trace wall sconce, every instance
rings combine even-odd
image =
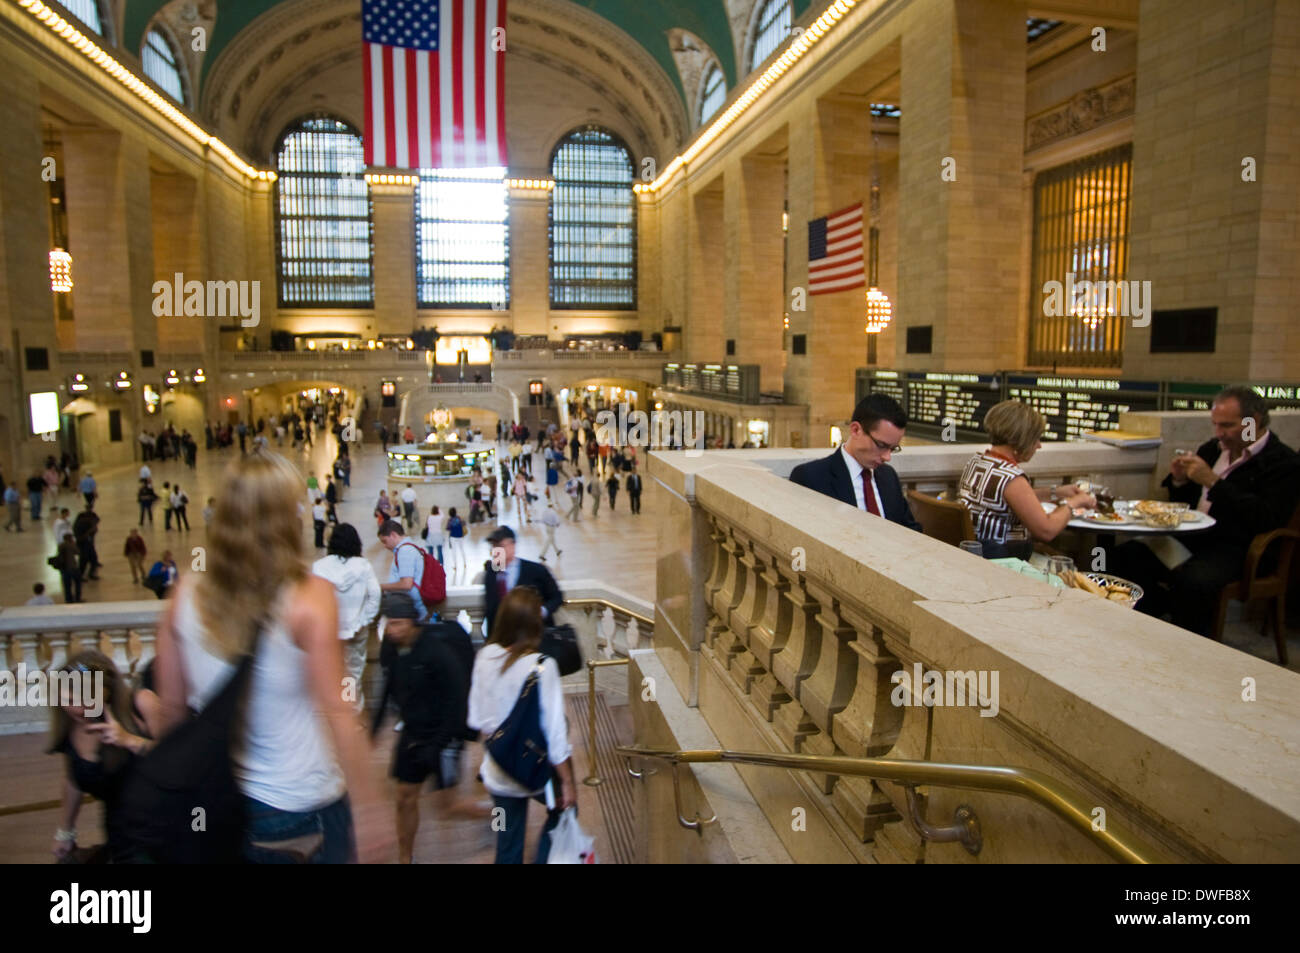
[[[75,393],[84,393],[90,390],[90,385],[87,381],[85,375],[78,373],[73,375],[72,379],[68,386],[69,391]]]
[[[206,377],[202,368],[197,368],[193,373],[192,378],[193,382],[197,384],[206,382]]]
[[[121,391],[130,389],[133,384],[127,371],[121,371],[117,377],[112,381],[112,385],[116,390]]]
[[[167,374],[164,379],[165,384],[170,387],[174,387],[178,384],[180,379],[176,370],[172,368]]]

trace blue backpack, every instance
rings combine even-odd
[[[549,761],[547,741],[541,723],[540,698],[540,673],[546,656],[541,656],[522,687],[520,695],[507,718],[485,742],[485,746],[492,759],[504,772],[530,792],[541,790],[550,778],[553,770]]]

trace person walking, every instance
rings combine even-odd
[[[99,578],[97,574],[100,564],[95,546],[95,538],[100,520],[99,516],[94,512],[92,506],[88,504],[85,510],[75,518],[72,528],[72,532],[76,540],[79,554],[78,570],[83,579],[95,580]]]
[[[404,522],[408,530],[412,529],[415,523],[417,495],[412,486],[408,485],[401,491],[400,498],[402,505]]]
[[[363,680],[370,634],[369,625],[379,611],[381,595],[378,579],[370,562],[362,554],[362,546],[359,535],[351,524],[343,523],[335,527],[330,536],[327,554],[313,563],[312,573],[330,582],[334,587],[338,610],[338,639],[343,643],[344,669],[355,695],[354,710],[359,715],[364,709]]]
[[[146,479],[141,481],[137,494],[137,500],[139,507],[139,517],[138,526],[142,527],[146,517],[153,527],[152,508],[157,498],[157,494],[153,489],[151,481]]]
[[[513,492],[517,503],[519,518],[531,523],[531,518],[528,483],[523,472],[518,472],[515,477]]]
[[[173,488],[171,496],[171,503],[175,518],[177,531],[179,531],[183,524],[186,531],[190,531],[187,514],[188,497],[177,484]]]
[[[550,835],[565,809],[575,805],[577,795],[558,667],[553,659],[538,654],[543,632],[542,597],[529,586],[518,586],[506,592],[490,628],[490,638],[475,660],[469,697],[468,726],[489,738],[512,712],[527,684],[538,692],[539,720],[546,742],[546,756],[552,767],[552,777],[541,790],[528,790],[511,777],[485,752],[481,768],[482,778],[504,823],[494,826],[497,831],[496,864],[522,864],[529,798],[536,798],[547,806],[548,813],[538,846],[536,863],[545,863],[550,853]]]
[[[141,583],[146,577],[144,562],[147,552],[146,544],[136,528],[132,528],[129,532],[125,542],[124,553],[131,568],[134,583]]]
[[[556,530],[562,524],[554,502],[549,502],[541,517],[541,523],[546,527],[546,541],[539,557],[540,561],[546,562],[546,553],[553,547],[557,557],[562,556],[562,552],[559,548],[555,538]]]
[[[63,534],[56,553],[56,567],[60,574],[65,603],[70,604],[82,602],[82,578],[79,566],[79,550],[73,534],[70,529]]]
[[[625,488],[627,492],[630,506],[632,513],[639,515],[642,490],[642,480],[640,475],[634,469],[625,477]]]
[[[430,554],[435,556],[439,562],[444,564],[444,548],[445,542],[444,519],[437,505],[433,505],[426,519],[426,526],[424,533],[427,548]]]
[[[22,521],[22,506],[21,497],[15,484],[10,484],[4,488],[4,499],[8,509],[9,519],[5,527],[6,531],[16,530],[18,532],[23,532]]]
[[[187,717],[187,709],[214,697],[249,653],[255,654],[254,674],[247,684],[241,739],[231,750],[246,812],[241,848],[244,860],[258,864],[305,858],[308,863],[376,862],[388,854],[391,825],[370,775],[368,752],[352,707],[338,690],[344,676],[337,603],[331,583],[306,571],[298,510],[304,481],[292,465],[272,453],[235,457],[217,493],[216,533],[209,539],[207,572],[189,574],[180,584],[157,629],[158,680],[164,733]]]
[[[421,621],[428,616],[432,607],[426,607],[422,599],[420,588],[425,570],[430,566],[441,572],[441,567],[431,563],[426,564],[424,551],[405,536],[402,524],[397,519],[384,519],[378,530],[378,537],[382,545],[393,554],[393,561],[388,574],[388,580],[380,585],[382,593],[392,591],[409,593],[419,612]]]
[[[603,482],[599,476],[595,475],[589,475],[586,487],[587,493],[591,498],[593,502],[592,516],[595,517],[598,513],[604,490]]]
[[[83,495],[88,506],[92,506],[97,496],[97,483],[94,479],[91,471],[87,470],[79,485],[79,490]]]
[[[447,549],[447,562],[462,566],[466,565],[465,558],[464,540],[466,535],[466,526],[464,520],[459,516],[455,507],[451,507],[444,522],[444,527]]]
[[[309,473],[306,482],[308,500],[314,503],[320,492],[319,482],[315,474]]]
[[[324,495],[327,507],[327,517],[329,522],[337,526],[339,522],[336,511],[336,507],[338,500],[338,489],[331,475],[327,475]]]
[[[318,495],[313,503],[312,510],[314,533],[314,544],[317,549],[326,549],[324,535],[327,524],[327,512],[323,497]]]
[[[50,506],[52,518],[57,518],[57,503],[59,492],[59,486],[61,478],[53,457],[49,457],[43,476],[46,492]]]
[[[597,459],[598,450],[594,432],[589,429],[586,433],[585,451],[587,459],[589,471],[589,476],[594,473]]]
[[[173,496],[170,481],[164,481],[162,492],[164,507],[165,531],[170,531],[172,527],[172,520],[174,512],[172,500]]]
[[[56,547],[62,542],[64,535],[72,532],[71,525],[70,512],[68,508],[63,508],[57,512],[52,529],[52,537],[55,541]]]
[[[38,522],[41,518],[41,508],[45,491],[45,482],[41,474],[34,473],[27,481],[27,488],[29,497],[30,517],[33,522]]]
[[[620,484],[619,477],[617,471],[611,469],[605,483],[609,501],[609,507],[612,513],[615,509],[616,499]]]
[[[575,475],[566,482],[565,490],[570,500],[570,508],[566,518],[576,522],[580,520],[582,504],[582,481],[580,476]]]
[[[150,569],[143,584],[153,592],[160,601],[172,590],[178,580],[178,569],[170,550],[165,550],[160,558]]]

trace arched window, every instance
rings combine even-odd
[[[420,169],[416,205],[417,303],[418,307],[491,308],[504,311],[509,305],[509,239],[507,191],[504,167],[435,170]]]
[[[296,121],[282,135],[276,148],[277,194],[277,256],[280,306],[285,307],[325,306],[344,307],[369,307],[374,304],[372,211],[368,185],[365,181],[362,140],[355,129],[342,121],[322,116]]]
[[[749,62],[749,70],[755,69],[788,40],[791,34],[792,16],[790,0],[765,0],[754,21]]]
[[[99,0],[66,0],[62,5],[83,24],[105,39],[111,39],[106,29],[106,22],[102,14]]]
[[[560,142],[552,155],[551,172],[555,185],[551,195],[549,231],[551,308],[559,309],[636,310],[636,216],[632,160],[627,147],[610,132],[593,126],[569,132]]]
[[[147,32],[141,52],[141,59],[145,74],[162,90],[182,105],[186,105],[185,87],[180,70],[180,61],[171,43],[164,34],[157,29],[152,29]]]
[[[717,112],[726,99],[726,90],[724,74],[717,64],[713,63],[709,67],[705,74],[700,93],[698,121],[702,125]]]

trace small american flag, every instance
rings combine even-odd
[[[505,28],[506,0],[363,0],[363,57],[366,163],[372,166],[403,168],[473,168],[507,166],[504,100],[505,52],[493,49],[494,28]]]
[[[809,222],[809,293],[813,295],[831,293],[865,286],[865,274],[863,248],[863,207],[860,203],[849,208]]]

